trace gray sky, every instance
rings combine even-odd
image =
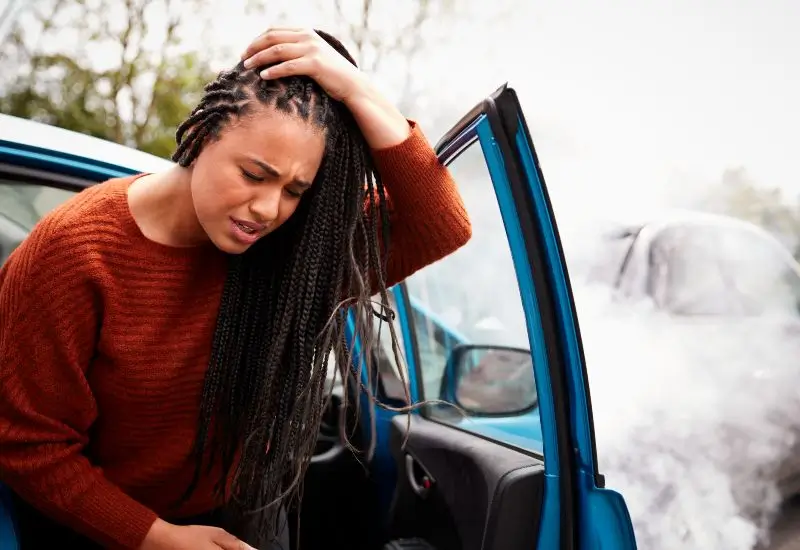
[[[800,2],[736,0],[673,0],[664,3],[651,0],[564,0],[557,2],[538,2],[501,33],[495,32],[508,56],[495,54],[493,76],[497,81],[505,76],[521,88],[525,111],[534,133],[551,187],[580,185],[593,209],[602,203],[604,190],[619,199],[621,194],[678,193],[717,181],[725,168],[743,165],[757,181],[800,193],[800,170],[796,161],[800,147]]]
[[[426,86],[428,112],[452,111],[454,119],[505,80],[518,88],[560,215],[581,215],[620,207],[623,201],[641,207],[685,202],[692,193],[718,181],[724,169],[743,165],[758,183],[780,186],[793,195],[800,193],[800,171],[795,160],[800,144],[800,31],[800,3],[787,0],[602,0],[562,0],[555,2],[520,0],[455,0],[464,12],[459,23],[437,22],[438,32],[449,39],[432,45],[414,69],[415,77]],[[197,47],[210,40],[226,44],[238,53],[254,35],[273,23],[242,15],[245,0],[208,0],[216,6],[212,34],[196,36]],[[289,11],[291,24],[327,26],[311,0],[295,3]],[[391,25],[399,18],[383,6],[402,11],[410,0],[378,3],[382,24]],[[381,83],[390,94],[397,88],[390,75]],[[497,21],[497,11],[510,13]],[[271,6],[291,1],[273,0]]]
[[[800,195],[800,169],[796,160],[800,149],[800,3],[787,0],[634,0],[486,1],[462,0],[468,22],[454,26],[443,21],[438,26],[450,36],[447,42],[431,48],[414,72],[430,88],[429,107],[466,110],[506,79],[519,90],[557,208],[562,216],[596,214],[599,209],[619,209],[626,200],[637,208],[685,203],[696,191],[719,181],[724,169],[743,165],[756,181]],[[224,29],[244,26],[233,6],[225,11],[226,24],[218,26],[220,40],[231,40],[237,49],[262,25],[258,21],[247,22],[252,32],[229,34]],[[294,8],[290,13],[299,24],[314,24],[316,15],[309,9]],[[484,19],[503,8],[512,15],[490,24]]]

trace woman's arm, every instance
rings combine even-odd
[[[108,547],[117,548],[138,548],[156,518],[156,514],[128,496],[104,477],[101,470],[90,463],[82,451],[88,440],[87,433],[97,416],[97,407],[85,375],[95,349],[100,316],[98,299],[86,273],[86,262],[59,237],[70,228],[55,227],[53,220],[45,219],[12,254],[0,271],[0,435],[0,479],[22,498],[53,519]]]
[[[379,174],[387,190],[390,222],[389,249],[385,283],[388,287],[400,282],[418,270],[454,252],[467,243],[472,236],[472,227],[457,187],[447,168],[442,165],[421,130],[414,122],[410,122],[411,134],[398,145],[373,151],[373,157]]]
[[[252,41],[242,56],[246,68],[273,65],[261,72],[262,78],[271,79],[294,75],[304,75],[315,79],[331,97],[341,101],[349,108],[373,153],[378,171],[388,191],[392,225],[386,286],[400,281],[417,270],[447,255],[465,244],[471,236],[471,226],[456,186],[446,168],[439,163],[434,151],[414,123],[409,123],[396,107],[377,91],[366,76],[312,30],[282,28],[269,30]]]
[[[374,150],[388,149],[404,142],[409,136],[411,129],[409,122],[395,106],[365,79],[351,95],[345,98],[344,103],[351,112],[368,145]]]

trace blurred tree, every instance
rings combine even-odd
[[[376,0],[315,0],[322,21],[330,22],[332,31],[350,47],[363,70],[373,75],[382,88],[407,116],[423,122],[432,136],[447,130],[468,107],[494,88],[476,90],[467,103],[452,103],[450,99],[454,94],[449,76],[481,65],[474,57],[474,48],[465,47],[465,43],[479,44],[483,62],[505,53],[501,42],[487,40],[487,29],[505,29],[509,20],[519,16],[520,7],[519,0]],[[278,0],[260,0],[272,6]]]
[[[203,0],[42,0],[30,4],[18,15],[0,52],[3,63],[0,72],[0,112],[32,119],[85,133],[134,147],[164,157],[170,156],[174,146],[174,130],[200,98],[203,85],[214,77],[207,60],[198,53],[182,51],[180,47],[187,11],[199,12]]]
[[[264,14],[265,28],[285,21],[294,26],[308,25],[328,31],[344,42],[358,62],[361,69],[375,78],[404,112],[417,117],[418,102],[425,94],[424,86],[434,84],[417,77],[414,66],[435,42],[439,48],[446,43],[454,25],[471,16],[463,7],[473,3],[468,0],[315,0],[302,10],[290,0],[248,0],[248,5],[254,14],[260,12]]]
[[[0,9],[0,40],[4,35],[4,31],[7,25],[12,21],[22,4],[22,0],[6,0],[6,2],[2,9]]]
[[[403,2],[391,0],[319,0],[322,9],[332,10],[333,21],[340,38],[352,44],[354,48],[353,52],[365,72],[385,77],[386,81],[397,87],[397,101],[403,112],[413,112],[418,97],[423,93],[421,80],[415,78],[413,67],[433,41],[446,39],[446,29],[455,22],[457,0],[407,0]]]
[[[793,200],[785,195],[780,188],[767,187],[759,185],[754,181],[743,167],[727,169],[723,174],[719,185],[714,187],[706,199],[705,205],[708,209],[749,221],[766,229],[775,235],[791,248],[796,248],[800,242],[800,197]]]

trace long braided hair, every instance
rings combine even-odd
[[[381,307],[389,308],[384,280],[389,228],[384,189],[373,168],[369,149],[347,107],[329,97],[311,77],[291,77],[265,82],[258,74],[264,67],[245,70],[241,62],[208,85],[200,103],[177,131],[177,149],[172,159],[185,168],[192,164],[209,140],[218,138],[232,119],[252,114],[259,108],[274,108],[302,119],[326,132],[326,146],[323,161],[312,188],[303,196],[294,214],[278,229],[261,239],[243,254],[230,256],[202,397],[194,453],[197,470],[184,498],[195,490],[201,476],[211,474],[216,463],[222,468],[215,492],[239,518],[250,517],[247,538],[259,545],[276,527],[278,505],[301,498],[303,477],[314,449],[327,398],[326,385],[330,355],[334,356],[338,375],[365,388],[345,342],[346,309],[355,309],[356,331],[369,349],[373,340],[373,295],[378,293]],[[340,42],[326,33],[316,31],[352,64],[356,63]]]

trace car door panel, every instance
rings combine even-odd
[[[515,175],[522,180],[511,185],[524,231],[536,237],[527,239],[530,267],[529,276],[533,279],[543,321],[542,327],[550,357],[551,380],[557,380],[560,386],[561,415],[566,416],[570,447],[561,446],[562,462],[572,468],[570,495],[574,502],[578,524],[573,526],[576,546],[580,548],[635,549],[636,543],[632,521],[625,501],[621,494],[607,488],[605,477],[599,472],[594,432],[594,423],[586,362],[582,345],[577,313],[566,262],[553,208],[530,131],[524,119],[518,97],[514,89],[508,89],[505,100],[496,102],[505,136],[513,136],[515,159],[518,164],[510,175],[513,180]]]
[[[538,523],[544,488],[544,465],[540,459],[525,453],[412,414],[396,416],[392,421],[391,450],[399,469],[397,492],[395,498],[392,531],[395,536],[422,536],[440,550],[501,550],[517,548],[535,548],[538,536]],[[415,485],[420,485],[423,471],[430,479],[430,488],[421,494]]]
[[[438,450],[441,441],[457,440],[448,453],[451,462],[461,463],[484,483],[467,485],[454,471],[446,475],[444,486],[460,495],[454,499],[439,498],[439,509],[429,512],[428,517],[451,518],[462,546],[446,546],[454,548],[493,548],[502,543],[509,548],[572,548],[574,539],[573,470],[568,466],[562,474],[561,464],[569,466],[570,446],[561,382],[554,374],[543,339],[542,321],[530,272],[527,246],[530,234],[516,210],[523,181],[517,155],[513,156],[497,104],[509,95],[505,86],[470,112],[435,146],[441,162],[449,167],[458,183],[473,225],[473,239],[461,250],[413,276],[401,285],[403,301],[398,309],[412,381],[412,394],[426,400],[446,398],[456,392],[436,390],[437,378],[429,371],[436,358],[421,354],[422,341],[437,333],[458,334],[467,343],[503,345],[532,350],[534,386],[547,388],[533,409],[510,415],[480,415],[467,418],[452,408],[426,405],[419,411],[435,435],[413,442],[413,453],[425,455],[428,444]],[[483,334],[479,329],[487,315],[500,326],[517,328],[513,343],[497,331]],[[454,284],[464,291],[463,299],[447,302],[437,298]],[[396,500],[394,514],[402,517],[414,503],[404,499]],[[436,317],[431,331],[411,312]],[[438,364],[448,364],[450,350],[442,349]],[[442,283],[426,288],[425,272]],[[423,532],[431,531],[422,517],[417,527]],[[407,481],[398,474],[398,495]],[[512,503],[517,499],[525,501],[522,509]],[[462,308],[461,315],[452,315],[452,309]],[[470,496],[468,488],[479,493]]]

